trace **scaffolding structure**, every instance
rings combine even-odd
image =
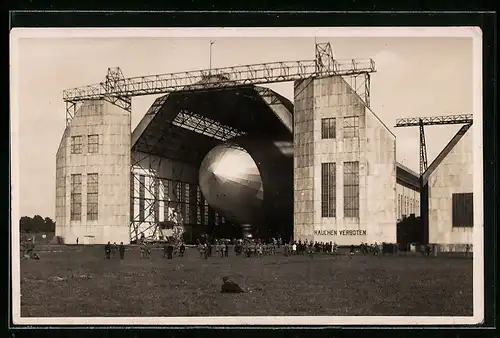
[[[96,84],[65,90],[62,95],[66,105],[66,125],[70,124],[78,109],[84,101],[105,100],[131,113],[131,98],[137,96],[164,94],[183,91],[187,92],[208,89],[219,89],[294,81],[311,81],[317,77],[341,76],[348,82],[369,108],[370,102],[370,74],[376,72],[375,63],[372,59],[362,60],[335,60],[330,43],[319,43],[315,45],[316,55],[315,60],[307,60],[276,62],[182,72],[125,78],[119,67],[109,68],[104,81]],[[202,195],[198,186],[182,181],[183,171],[173,171],[172,178],[161,178],[157,171],[161,163],[161,157],[149,156],[148,168],[141,164],[143,159],[133,159],[131,166],[131,209],[130,240],[138,240],[146,231],[150,240],[158,239],[161,231],[159,223],[160,201],[166,209],[172,205],[178,214],[185,217],[189,213],[189,222],[195,218],[198,224],[208,225],[212,221],[216,227],[225,221],[223,217],[212,210]],[[193,112],[180,111],[172,124],[223,141],[243,133]],[[281,117],[278,111],[280,102],[267,88],[256,88],[264,101]],[[155,114],[166,100],[166,95],[156,101],[146,114]],[[162,180],[169,180],[168,188],[163,199],[158,196]],[[293,130],[292,121],[281,120],[291,132]],[[183,144],[178,144],[177,154],[184,153]],[[136,201],[139,201],[139,213],[135,213]],[[155,142],[164,142],[164,133]],[[196,210],[186,207],[186,197],[188,206],[194,205]],[[186,195],[186,185],[189,185],[189,193]],[[180,161],[177,156],[169,160]],[[149,150],[155,145],[146,144]],[[172,194],[174,201],[168,198]]]
[[[158,172],[163,158],[159,156],[152,156],[147,152],[143,157],[133,158],[131,165],[131,208],[130,237],[133,242],[142,239],[149,241],[165,240],[161,228],[163,222],[172,222],[185,226],[202,225],[207,226],[212,222],[216,226],[225,223],[225,219],[211,208],[202,195],[199,185],[183,181],[183,170],[184,166],[180,166],[180,171],[176,166],[172,166],[172,177],[163,177]],[[212,133],[203,133],[203,127],[195,126],[195,131],[219,139],[226,133],[220,131],[221,128],[215,129],[205,125],[205,129],[210,129]],[[181,154],[186,150],[183,143],[179,143],[175,156],[168,159],[180,162]],[[187,113],[180,122],[188,122],[187,116],[192,116]],[[165,134],[162,134],[156,143],[162,142]],[[163,204],[163,216],[160,215],[160,204]],[[141,163],[147,158],[147,166]],[[148,145],[148,149],[152,149],[153,145]],[[139,206],[138,212],[134,209]],[[203,125],[202,119],[199,124]]]

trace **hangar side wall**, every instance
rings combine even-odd
[[[473,135],[471,127],[448,154],[442,162],[430,176],[428,181],[429,197],[429,242],[433,243],[453,245],[457,245],[456,248],[448,248],[453,251],[462,251],[464,244],[472,244],[472,227],[457,227],[452,224],[452,195],[455,193],[473,193]],[[442,250],[447,250],[443,245]]]
[[[198,188],[198,169],[191,165],[169,159],[134,151],[131,155],[132,161],[130,188],[131,205],[130,210],[130,220],[133,224],[131,236],[132,239],[140,238],[142,232],[146,238],[156,237],[154,224],[164,221],[174,216],[175,211],[184,211],[185,222],[192,223],[196,218],[196,195]],[[180,210],[179,197],[194,205],[190,208]],[[176,196],[179,191],[182,196]],[[185,198],[186,193],[189,197]]]
[[[78,239],[79,244],[103,244],[109,241],[129,243],[130,161],[130,130],[131,120],[130,113],[104,101],[88,101],[83,104],[65,130],[56,157],[56,236],[61,236],[65,243],[73,244]],[[96,207],[91,206],[95,201]]]
[[[297,239],[312,235],[312,229],[314,221],[313,197],[314,195],[314,127],[315,87],[310,79],[295,81],[294,120],[294,238]]]
[[[407,187],[401,184],[396,184],[397,200],[397,209],[396,215],[398,221],[403,219],[404,217],[408,217],[412,214],[414,214],[416,218],[420,216],[420,192],[413,189]]]
[[[375,115],[370,109],[366,109],[366,146],[365,150],[366,164],[366,216],[367,241],[370,243],[378,242],[396,243],[396,137],[387,128]]]
[[[371,241],[395,241],[396,233],[396,215],[395,198],[396,194],[395,159],[395,139],[385,127],[373,116],[368,117],[364,103],[343,78],[336,76],[295,82],[294,144],[295,148],[294,157],[294,239],[303,241],[334,242],[340,245],[348,245]],[[346,176],[350,171],[348,162],[354,162],[358,169],[357,176],[357,188],[345,187]],[[328,164],[334,171],[335,183],[325,188],[322,166]],[[328,215],[324,214],[322,202],[327,191],[334,206]],[[324,138],[322,134],[324,119],[328,119],[334,134]],[[343,196],[351,188],[350,194],[356,191],[355,202],[348,202]],[[346,215],[344,209],[353,207],[357,209],[357,216]],[[371,142],[366,143],[368,134]],[[374,187],[368,188],[369,183]]]

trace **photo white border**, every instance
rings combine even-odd
[[[482,30],[477,27],[430,27],[328,28],[312,27],[274,28],[79,28],[13,28],[10,35],[11,115],[11,216],[12,243],[11,247],[12,289],[12,317],[14,325],[124,325],[128,326],[143,325],[170,325],[174,326],[219,325],[315,325],[319,326],[348,325],[364,326],[369,325],[446,325],[477,324],[484,320],[483,208],[483,161],[482,138]],[[249,317],[52,317],[21,317],[20,290],[20,251],[18,218],[19,220],[19,155],[17,150],[19,145],[18,114],[18,70],[16,61],[18,55],[18,40],[25,38],[167,38],[169,37],[209,37],[213,38],[232,37],[326,37],[330,38],[349,37],[465,37],[473,39],[473,91],[474,123],[472,127],[474,144],[474,219],[473,242],[474,251],[473,268],[473,299],[474,309],[473,316],[467,317],[354,316],[289,316],[277,317],[271,316]]]

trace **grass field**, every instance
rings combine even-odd
[[[230,252],[230,258],[211,257],[207,260],[200,259],[196,250],[189,248],[185,258],[163,259],[161,250],[153,250],[151,260],[140,260],[138,247],[128,248],[123,262],[118,259],[104,260],[103,246],[47,246],[37,248],[42,260],[21,261],[21,313],[22,317],[139,316],[255,316],[324,315],[471,316],[473,311],[472,260],[464,258],[428,257],[384,257],[317,254],[312,258],[305,256],[286,257],[281,254],[259,258],[245,258]],[[249,291],[242,294],[220,294],[222,276],[228,276]]]

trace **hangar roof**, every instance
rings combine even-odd
[[[292,139],[293,111],[293,104],[287,99],[267,88],[255,86],[242,86],[226,88],[189,88],[185,90],[171,93],[158,98],[153,104],[132,133],[132,151],[137,151],[199,165],[206,153],[216,145],[232,137],[248,133],[253,133],[272,136],[278,139]]]
[[[408,188],[418,191],[420,191],[419,176],[417,173],[402,164],[398,162],[396,162],[396,182]]]
[[[431,175],[437,168],[451,151],[458,143],[467,132],[472,124],[468,123],[470,124],[463,125],[459,130],[452,138],[450,141],[438,155],[424,173],[423,176],[423,184],[425,185],[428,181]]]

